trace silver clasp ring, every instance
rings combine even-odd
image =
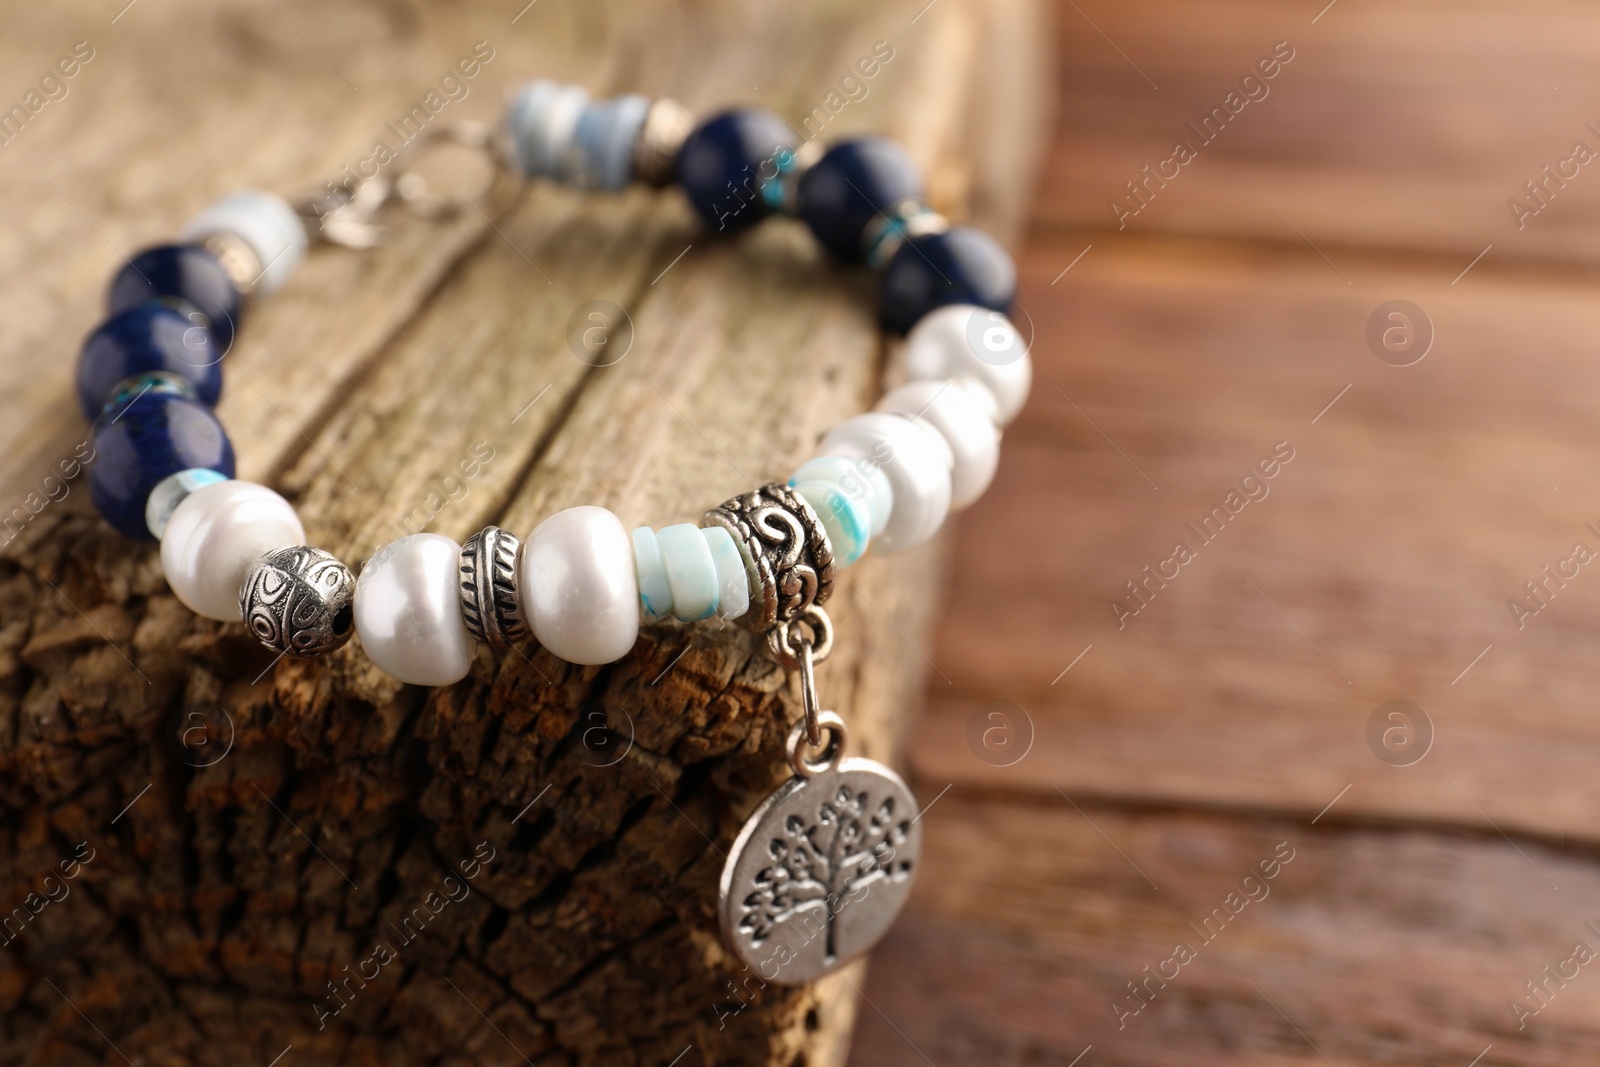
[[[788,758],[796,774],[804,778],[836,768],[843,757],[847,741],[847,731],[842,718],[832,711],[824,711],[818,717],[819,735],[817,739],[808,740],[805,724],[798,724],[791,730],[786,745]],[[815,759],[809,758],[806,751],[807,743],[813,748],[820,747],[820,730],[826,730],[829,736],[828,743]]]
[[[295,205],[312,239],[352,248],[370,248],[377,244],[382,232],[376,220],[386,206],[397,200],[419,217],[436,220],[458,211],[458,195],[472,202],[488,195],[504,167],[498,144],[488,123],[463,121],[429,125],[396,150],[376,173],[341,192],[305,197]],[[457,147],[479,151],[491,165],[490,178],[481,188],[464,193],[451,184],[454,195],[435,194],[415,167],[438,148]]]

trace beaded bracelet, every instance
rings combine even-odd
[[[824,610],[837,573],[867,551],[897,552],[929,541],[950,511],[971,504],[996,472],[1000,432],[1023,404],[1032,378],[1026,346],[1008,318],[1016,272],[1002,246],[977,229],[951,225],[924,203],[922,183],[908,155],[890,140],[871,136],[795,149],[790,125],[756,108],[726,111],[695,126],[681,104],[634,95],[593,102],[583,89],[539,80],[513,92],[497,138],[460,128],[443,135],[486,146],[513,175],[602,190],[677,182],[707,226],[731,234],[778,213],[799,217],[836,261],[866,264],[881,273],[880,322],[905,337],[902,383],[868,412],[836,425],[794,475],[715,505],[695,524],[629,530],[606,508],[571,507],[541,521],[524,540],[492,525],[459,544],[437,533],[415,533],[383,547],[354,574],[332,554],[309,546],[294,507],[270,488],[234,479],[234,449],[212,409],[222,389],[221,363],[251,302],[284,286],[314,238],[349,243],[398,183],[377,178],[340,194],[332,213],[254,190],[230,196],[199,214],[173,243],[141,251],[112,279],[106,321],[87,337],[77,368],[77,400],[92,426],[91,498],[105,520],[128,537],[159,540],[162,568],[176,597],[201,616],[244,623],[262,643],[284,655],[315,656],[340,648],[354,632],[374,664],[403,683],[444,686],[467,677],[475,640],[500,648],[530,635],[549,653],[578,664],[612,663],[632,649],[642,621],[724,619],[767,634],[774,658],[800,674],[805,717],[788,738],[794,776],[761,804],[738,835],[723,871],[719,911],[726,940],[744,962],[775,982],[809,982],[871,947],[899,911],[915,869],[920,838],[910,791],[888,767],[844,756],[844,722],[819,708],[813,671],[833,646],[833,628]]]

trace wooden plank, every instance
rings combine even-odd
[[[743,815],[783,774],[777,751],[797,705],[786,679],[743,632],[650,628],[631,658],[608,670],[577,670],[537,651],[480,659],[469,683],[424,695],[387,682],[353,650],[323,664],[273,663],[232,628],[193,620],[166,592],[149,552],[101,530],[77,490],[33,519],[0,563],[0,673],[0,851],[8,857],[5,899],[17,898],[64,841],[92,840],[99,849],[79,894],[41,920],[29,954],[0,963],[3,1048],[56,1063],[109,1054],[85,1017],[129,1055],[197,1062],[267,1061],[292,1041],[296,1062],[397,1063],[466,1056],[469,1062],[660,1060],[837,1064],[847,1045],[861,967],[808,990],[737,992],[738,971],[717,940],[712,905],[721,854]],[[242,476],[274,480],[300,507],[313,541],[353,561],[417,527],[459,535],[494,519],[519,529],[577,500],[608,505],[629,521],[671,522],[792,467],[827,423],[870,404],[883,363],[865,274],[828,269],[792,222],[716,248],[671,193],[588,199],[543,187],[431,224],[397,215],[375,253],[319,252],[283,297],[263,306],[230,363],[222,414],[243,454]],[[492,41],[497,58],[452,118],[489,117],[501,84],[536,74],[673,95],[700,110],[757,96],[798,122],[882,39],[898,57],[830,119],[826,137],[873,128],[902,138],[928,170],[934,199],[955,211],[977,190],[983,218],[1018,219],[1036,112],[1015,95],[1039,60],[1025,51],[997,78],[981,59],[999,31],[1038,49],[1029,2],[990,11],[968,2],[764,11],[670,5],[326,11],[296,4],[206,10],[144,0],[120,17],[60,111],[45,113],[5,161],[55,184],[0,183],[0,201],[33,226],[0,254],[15,333],[0,335],[10,390],[0,420],[0,487],[17,500],[81,437],[64,370],[119,253],[169,230],[218,191],[246,182],[284,190],[340,169],[477,39]],[[862,752],[892,758],[917,681],[940,560],[938,547],[854,572],[832,605],[845,642],[822,679]],[[483,841],[496,855],[474,888],[323,1031],[310,1004]],[[580,304],[599,297],[628,310],[635,344],[621,364],[593,369],[568,350],[565,324]],[[191,769],[161,740],[185,714],[227,709],[234,748],[216,765]],[[23,57],[103,15],[86,7],[39,18],[0,46]],[[444,480],[466,455],[480,460],[465,486]],[[173,170],[172,160],[216,157],[226,165]]]
[[[1552,275],[1525,279],[1489,269],[1462,282],[1367,261],[1350,265],[1348,286],[1316,255],[1291,252],[1220,253],[1213,247],[1094,248],[1057,286],[1049,282],[1083,245],[1047,241],[1028,253],[1023,301],[1037,328],[1035,399],[1006,438],[1008,459],[993,490],[959,526],[951,602],[930,657],[950,686],[936,684],[913,754],[926,779],[1187,804],[1314,814],[1342,795],[1329,817],[1430,822],[1592,841],[1599,745],[1582,668],[1600,627],[1599,592],[1580,571],[1522,626],[1506,604],[1583,542],[1600,549],[1584,487],[1593,479],[1596,378],[1588,340],[1600,324],[1587,286]],[[1437,335],[1431,353],[1409,368],[1379,361],[1364,338],[1371,311],[1400,293],[1426,308]],[[1023,707],[1037,730],[1032,753],[1012,767],[994,767],[975,756],[966,736],[970,718],[991,699]],[[1417,702],[1432,721],[1433,749],[1412,766],[1386,764],[1368,744],[1368,719],[1391,699]],[[1280,441],[1295,453],[1210,543],[1194,527]],[[1135,615],[1119,618],[1110,604],[1138,605],[1125,586],[1169,558],[1179,540],[1196,553]]]
[[[1444,834],[1080,803],[956,788],[926,815],[924,834],[928,852],[912,904],[875,959],[854,1049],[856,1062],[886,1065],[975,1062],[1159,1067],[1203,1065],[1555,1065],[1583,1059],[1595,1042],[1600,989],[1573,955],[1576,942],[1600,954],[1592,902],[1600,877],[1591,855],[1483,834]]]
[[[1337,259],[1351,245],[1439,255],[1451,275],[1492,243],[1486,262],[1550,259],[1572,264],[1593,264],[1600,221],[1600,184],[1587,166],[1568,164],[1569,179],[1547,186],[1542,207],[1523,187],[1572,156],[1577,141],[1600,153],[1600,136],[1585,125],[1600,119],[1591,106],[1600,78],[1590,61],[1598,37],[1590,6],[1574,0],[1458,4],[1442,0],[1417,0],[1377,5],[1314,0],[1289,6],[1258,0],[1128,5],[1092,0],[1061,7],[1061,101],[1057,136],[1038,212],[1043,224],[1099,231],[1098,241],[1160,233],[1267,241],[1303,247],[1307,238]],[[1195,151],[1191,162],[1165,166],[1171,181],[1150,183],[1143,207],[1122,228],[1110,202],[1167,160],[1180,140]],[[1294,57],[1269,80],[1249,84],[1232,103],[1226,97],[1280,41]],[[1196,130],[1214,107],[1237,108],[1219,132]],[[1507,204],[1518,196],[1539,211],[1518,221]]]

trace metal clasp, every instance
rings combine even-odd
[[[821,713],[815,679],[815,666],[827,658],[833,648],[833,629],[830,618],[822,608],[812,603],[793,619],[779,624],[769,634],[769,646],[773,657],[790,670],[798,670],[800,675],[807,741],[813,748],[821,744]]]
[[[492,127],[484,122],[454,122],[429,125],[400,147],[375,174],[341,190],[331,187],[328,193],[305,197],[295,205],[311,239],[356,249],[373,248],[382,238],[379,215],[391,202],[400,201],[413,215],[430,220],[451,217],[459,211],[463,200],[470,204],[487,196],[505,167]],[[453,194],[432,191],[426,178],[415,169],[421,161],[441,148],[466,148],[480,152],[489,165],[489,178],[480,189],[464,192],[447,179]]]

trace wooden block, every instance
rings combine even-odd
[[[42,912],[0,964],[0,1058],[66,1063],[121,1054],[150,1062],[268,1063],[292,1043],[292,1063],[842,1063],[864,965],[798,991],[748,981],[719,940],[713,905],[723,853],[752,806],[785,776],[780,752],[798,697],[759,639],[732,628],[649,627],[632,656],[606,669],[579,669],[532,648],[478,659],[468,683],[433,692],[394,685],[352,648],[322,663],[275,662],[238,628],[192,619],[166,591],[152,550],[119,540],[90,514],[81,477],[63,500],[30,512],[0,559],[0,904],[18,901],[80,841],[94,851],[73,894]],[[240,476],[275,483],[299,506],[312,541],[355,563],[399,535],[429,528],[460,539],[491,520],[523,532],[551,511],[583,501],[613,508],[627,523],[691,521],[706,507],[793,469],[828,425],[871,404],[885,363],[869,274],[831,268],[794,221],[724,244],[698,229],[678,194],[637,191],[607,199],[545,187],[496,194],[437,223],[393,213],[374,252],[319,250],[282,296],[261,305],[228,365],[221,415],[241,453]],[[676,97],[700,112],[754,98],[831,139],[871,129],[901,138],[927,170],[936,201],[1012,233],[1037,151],[1040,15],[1029,1],[761,10],[624,3],[599,7],[225,5],[202,10],[143,0],[105,29],[71,87],[6,147],[0,201],[22,224],[0,254],[5,396],[0,405],[0,500],[20,503],[83,437],[69,389],[74,344],[94,323],[106,278],[127,252],[163,237],[217,194],[247,184],[293,192],[358,161],[479,40],[494,56],[436,121],[490,118],[504,84],[540,75]],[[917,692],[942,557],[939,547],[853,569],[829,606],[843,639],[821,676],[826,699],[850,721],[857,752],[894,760]],[[38,13],[0,45],[9,69],[24,69],[110,16],[82,5]],[[625,308],[633,339],[624,359],[596,368],[568,348],[568,320],[594,299]],[[864,81],[858,64],[880,41],[893,55]],[[213,748],[172,743],[197,729]]]

